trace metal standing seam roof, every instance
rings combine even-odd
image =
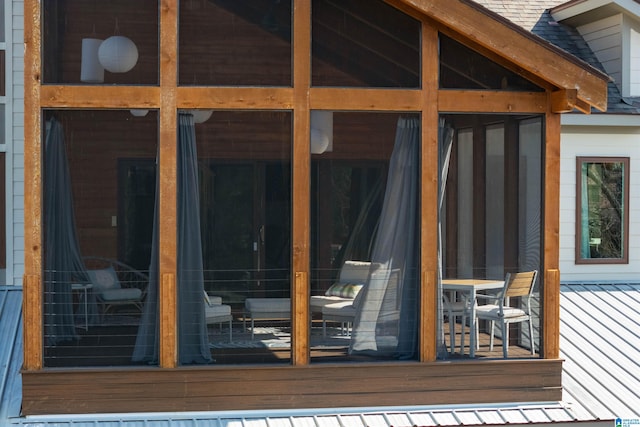
[[[22,385],[20,371],[22,360],[22,288],[13,286],[0,286],[0,425],[5,426],[7,419],[18,415],[21,407],[21,391]]]
[[[0,287],[0,384],[2,393],[0,399],[0,426],[57,427],[198,427],[202,426],[225,427],[346,427],[459,426],[547,424],[561,424],[579,421],[595,421],[608,418],[595,410],[589,411],[584,407],[595,408],[584,395],[589,393],[589,388],[577,387],[582,383],[571,379],[577,376],[571,362],[584,362],[586,355],[573,355],[582,352],[578,347],[568,347],[569,351],[564,354],[570,367],[568,396],[572,402],[545,402],[469,405],[450,405],[407,407],[340,408],[272,411],[249,411],[89,414],[20,417],[21,389],[20,369],[22,358],[22,288],[13,286]],[[563,342],[574,336],[575,323],[571,315],[568,322],[562,322]],[[640,362],[639,349],[633,347],[633,338],[629,338],[631,342],[622,350],[632,352],[629,357],[639,361],[632,366],[637,374]],[[636,287],[625,285],[624,291],[631,289],[633,302],[640,304],[640,284]],[[609,371],[613,372],[619,358],[601,361]],[[569,287],[569,299],[575,303],[578,292]],[[569,303],[570,313],[581,315],[585,311],[575,309]],[[640,391],[639,374],[631,385]],[[621,303],[628,299],[620,295],[612,300]],[[603,354],[614,354],[609,348],[602,348]],[[632,326],[627,322],[620,322],[618,327]],[[610,384],[610,380],[601,378],[601,383]],[[603,313],[609,311],[604,305],[600,305]],[[631,307],[626,312],[634,309],[639,313],[638,307]],[[636,403],[640,402],[635,394]]]
[[[562,383],[564,390],[563,400],[574,402],[575,410],[600,419],[631,418],[640,419],[640,284],[617,283],[619,284],[565,284],[561,286],[560,345],[561,357],[564,358]]]

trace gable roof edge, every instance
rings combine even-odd
[[[640,5],[639,1],[629,0],[571,0],[564,3],[560,4],[550,9],[552,16],[559,21],[561,21],[578,16],[579,15],[590,12],[596,9],[611,6],[615,6],[620,11],[640,18]]]

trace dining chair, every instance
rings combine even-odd
[[[442,294],[443,305],[443,309],[447,314],[447,318],[449,325],[450,347],[450,354],[454,354],[455,348],[455,325],[458,317],[461,318],[460,354],[463,354],[464,346],[464,337],[466,324],[466,320],[469,314],[469,302],[464,300],[460,301],[453,300],[444,291]],[[451,296],[455,298],[455,295]]]
[[[499,294],[495,295],[476,295],[480,299],[490,298],[494,300],[493,303],[482,305],[477,305],[475,309],[476,320],[486,320],[490,322],[490,351],[493,351],[494,339],[494,330],[495,322],[499,322],[501,327],[502,340],[503,346],[503,357],[507,359],[509,342],[508,333],[508,327],[510,323],[524,322],[528,322],[529,326],[529,336],[531,348],[531,354],[535,355],[535,347],[534,343],[531,304],[531,297],[537,278],[538,270],[528,271],[529,272],[507,273],[505,280],[505,284]],[[520,304],[518,308],[510,305],[510,298],[520,298]],[[476,321],[476,337],[478,337],[478,321]]]

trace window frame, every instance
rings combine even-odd
[[[575,264],[580,265],[596,264],[600,265],[613,264],[629,264],[629,200],[630,196],[629,187],[629,175],[630,157],[586,156],[578,156],[576,159],[576,175],[575,236]],[[584,258],[581,252],[582,230],[582,203],[583,199],[582,182],[582,168],[585,163],[622,163],[624,168],[623,173],[623,203],[622,236],[623,240],[621,249],[623,255],[619,258]]]

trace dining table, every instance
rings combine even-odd
[[[465,299],[469,302],[470,336],[469,357],[475,358],[476,342],[476,323],[477,321],[475,313],[476,303],[476,296],[479,291],[484,291],[502,289],[504,286],[504,280],[486,279],[460,278],[450,278],[441,280],[442,290],[460,292],[466,294]],[[464,342],[464,336],[461,341]]]

